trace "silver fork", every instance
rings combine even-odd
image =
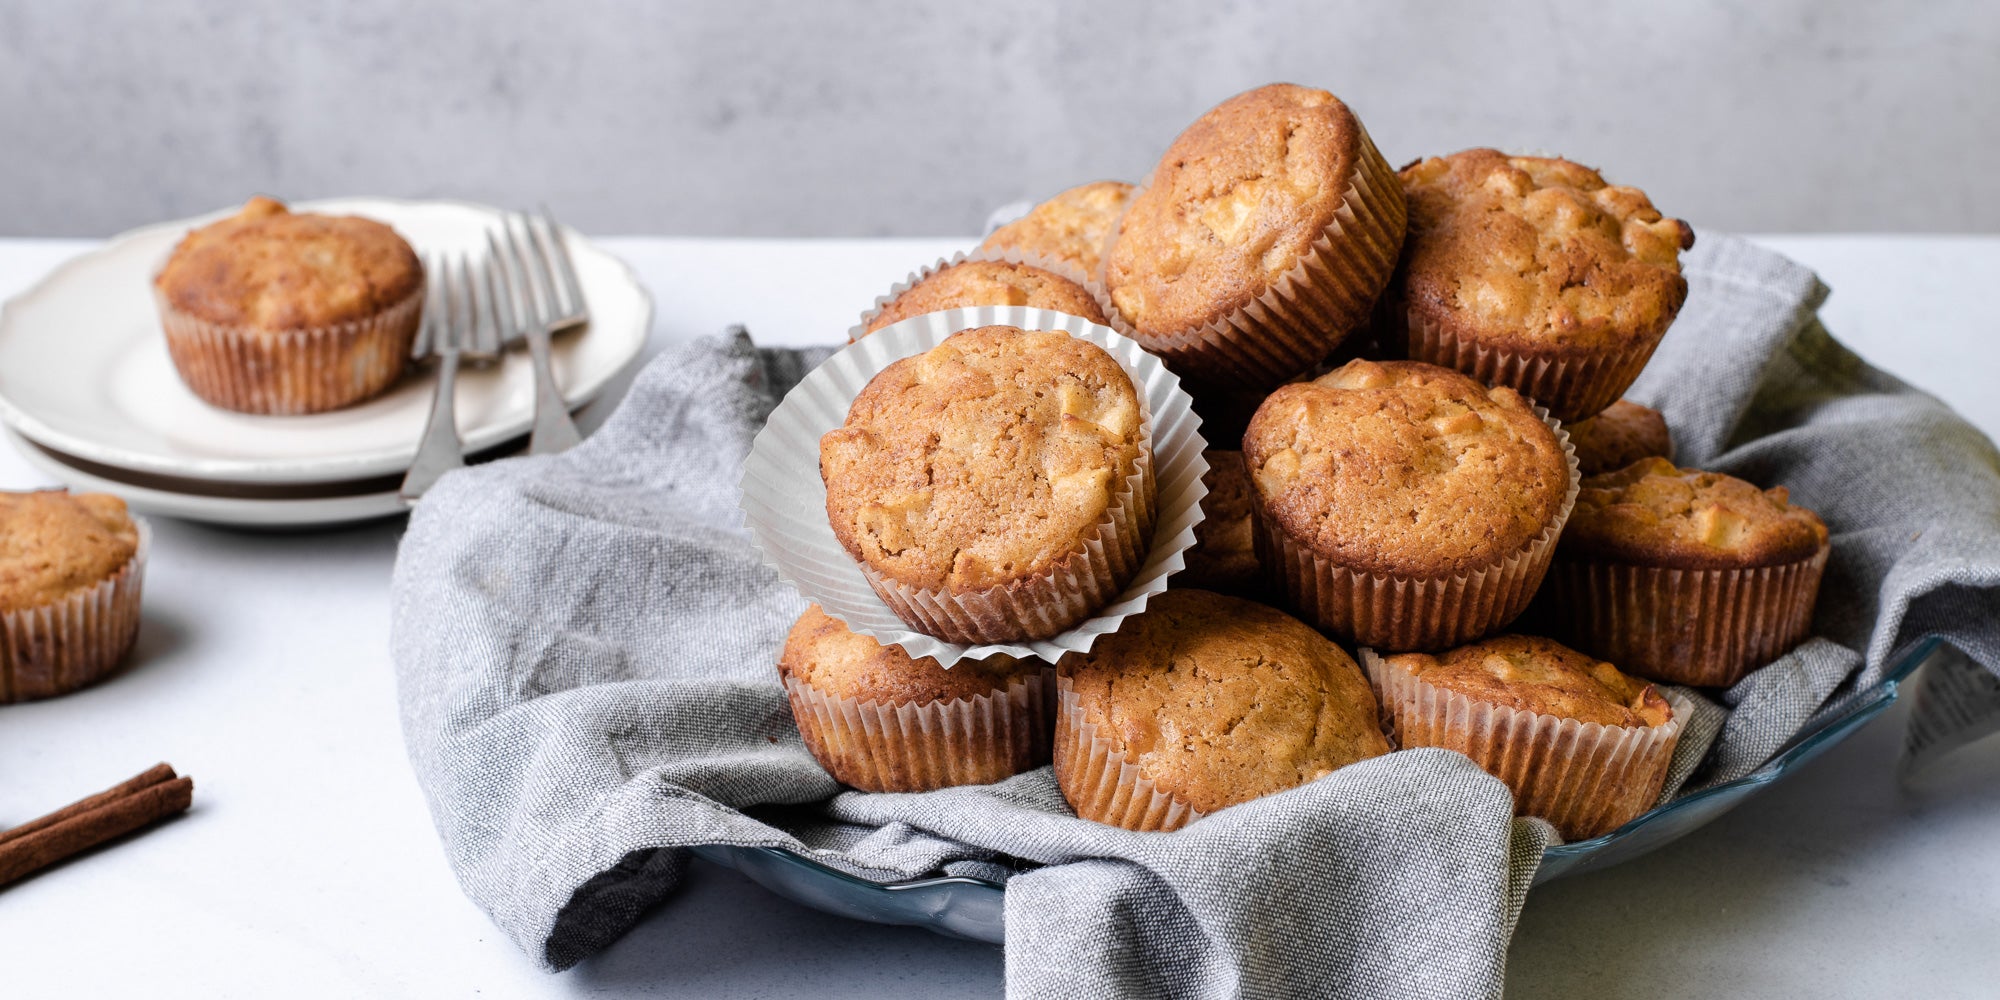
[[[456,381],[461,360],[481,365],[498,359],[502,348],[504,326],[496,307],[501,297],[495,268],[483,261],[475,265],[466,254],[429,256],[425,260],[427,286],[426,299],[419,331],[411,350],[416,361],[436,360],[438,372],[430,415],[413,462],[399,490],[404,502],[414,504],[444,473],[464,467],[463,446],[457,432],[455,414]]]
[[[519,212],[504,217],[499,238],[489,231],[488,240],[497,271],[504,272],[505,302],[510,316],[505,328],[527,339],[535,380],[535,413],[528,454],[545,454],[567,450],[581,439],[553,373],[550,357],[550,340],[556,334],[588,322],[589,311],[560,228],[544,206],[538,219]]]

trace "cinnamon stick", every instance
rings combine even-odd
[[[192,778],[176,777],[172,768],[163,763],[116,786],[10,830],[0,831],[0,887],[76,854],[185,810],[191,805]]]

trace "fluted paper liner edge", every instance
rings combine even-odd
[[[139,540],[133,556],[106,580],[53,602],[26,608],[0,611],[0,704],[54,697],[85,687],[119,669],[135,640],[140,618],[144,572],[150,548],[151,528],[143,519],[134,518]]]
[[[1457,336],[1452,330],[1412,308],[1406,314],[1406,347],[1409,358],[1456,370],[1491,386],[1508,386],[1546,407],[1562,421],[1575,421],[1593,416],[1615,403],[1636,380],[1664,337],[1666,326],[1658,334],[1612,350],[1571,357],[1512,352]]]
[[[405,371],[422,312],[426,288],[422,283],[409,296],[372,317],[330,326],[273,332],[211,323],[177,309],[155,288],[155,298],[171,359],[185,386],[206,403],[237,412],[264,415],[300,415],[331,411],[364,401],[390,388]]]
[[[918,792],[959,785],[989,784],[1040,766],[1048,760],[1053,727],[1052,689],[1053,668],[1045,668],[986,694],[966,698],[900,704],[831,696],[794,676],[784,682],[795,721],[812,755],[839,781],[854,788],[875,792]]]
[[[1137,831],[1173,831],[1205,815],[1161,789],[1107,740],[1098,735],[1098,726],[1084,719],[1068,677],[1057,678],[1057,728],[1053,755],[1054,773],[1061,793],[1080,818]]]

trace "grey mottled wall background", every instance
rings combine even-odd
[[[973,231],[992,205],[1103,176],[1138,178],[1183,124],[1222,97],[1279,78],[1331,88],[1356,108],[1392,161],[1479,144],[1562,153],[1649,189],[1663,209],[1707,226],[1740,230],[2000,231],[1989,168],[2000,152],[2000,4],[1971,2],[1561,3],[1147,2],[1028,3],[490,2],[447,5],[365,0],[307,12],[264,0],[0,0],[0,234],[98,234],[234,203],[256,190],[293,198],[354,193],[460,197],[513,205],[545,200],[587,231],[783,235],[944,234]]]

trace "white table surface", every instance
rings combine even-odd
[[[135,667],[109,684],[49,702],[0,707],[0,827],[15,824],[165,760],[196,778],[196,806],[184,819],[0,891],[0,997],[447,996],[872,997],[998,995],[1000,949],[828,917],[776,898],[732,872],[698,864],[683,891],[606,952],[559,976],[539,973],[457,889],[405,760],[387,655],[388,576],[402,522],[296,535],[254,534],[159,519]],[[1646,859],[1535,890],[1511,952],[1510,992],[1517,996],[1996,996],[2000,975],[2000,741],[1987,740],[1907,790],[1893,779],[1904,703],[1857,736],[1719,822]],[[1825,236],[1765,240],[1817,269],[1837,291],[1823,313],[1830,330],[1870,359],[1952,402],[1990,434],[2000,431],[2000,335],[1989,300],[2000,273],[2000,238]],[[742,241],[630,238],[604,240],[648,281],[659,305],[650,350],[742,320],[765,343],[835,342],[860,309],[911,267],[965,245],[963,240]],[[88,242],[0,239],[0,295],[11,295]],[[49,483],[0,443],[0,489]]]

